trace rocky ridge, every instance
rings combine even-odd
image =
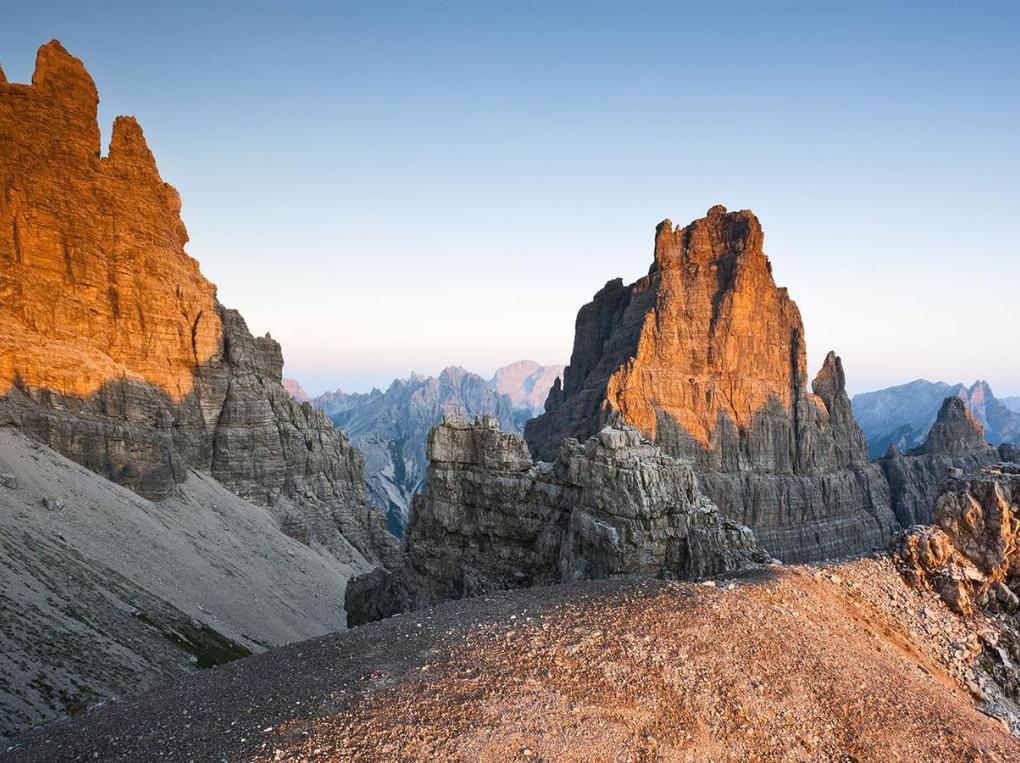
[[[415,497],[407,530],[403,563],[392,571],[378,570],[350,581],[345,605],[351,625],[445,601],[499,590],[583,579],[601,579],[629,575],[693,579],[741,569],[769,561],[749,529],[725,519],[699,491],[691,466],[664,454],[631,427],[606,428],[583,443],[570,439],[563,442],[555,462],[534,464],[521,435],[500,431],[494,416],[470,423],[458,416],[449,416],[430,432],[428,444],[429,471],[425,492]]]
[[[544,414],[529,422],[524,433],[534,455],[550,460],[564,437],[586,438],[611,421],[633,425],[670,455],[693,460],[701,488],[726,516],[752,527],[766,549],[787,561],[832,557],[883,545],[897,528],[882,470],[869,463],[863,436],[852,415],[841,362],[831,352],[808,391],[804,331],[799,311],[785,289],[775,286],[758,219],[749,211],[729,213],[719,205],[683,229],[665,220],[656,230],[653,263],[647,276],[629,286],[612,280],[578,313],[573,352],[562,382],[551,389]]]
[[[821,565],[772,567],[757,574],[698,583],[655,580],[589,581],[505,592],[458,601],[276,650],[177,682],[152,693],[107,704],[61,724],[32,732],[7,752],[11,763],[60,760],[150,761],[154,750],[172,760],[331,761],[453,760],[550,760],[583,763],[633,760],[907,760],[928,763],[963,760],[1005,763],[1020,757],[1020,743],[971,691],[972,673],[983,657],[977,631],[999,627],[981,612],[970,622],[952,612],[932,590],[908,587],[888,556]]]
[[[0,413],[0,423],[18,426],[73,460],[149,498],[164,498],[195,469],[208,473],[238,495],[275,508],[286,531],[347,556],[349,543],[371,559],[389,549],[386,533],[365,505],[361,455],[321,412],[294,402],[281,385],[283,361],[279,345],[269,337],[253,337],[239,314],[218,304],[215,289],[183,249],[187,239],[177,192],[161,179],[138,123],[126,116],[115,120],[108,156],[101,156],[97,118],[98,91],[81,62],[54,41],[40,48],[31,85],[0,82]]]

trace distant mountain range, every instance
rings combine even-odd
[[[903,452],[919,447],[925,440],[946,397],[958,396],[984,429],[985,440],[996,446],[1004,442],[1020,443],[1020,397],[996,398],[987,382],[979,380],[969,387],[962,384],[950,384],[919,379],[909,383],[871,392],[856,395],[852,401],[853,412],[865,435],[871,458],[879,458],[893,445]]]
[[[528,419],[544,412],[545,401],[556,378],[562,377],[565,365],[553,365],[543,366],[532,360],[521,360],[497,370],[490,382],[495,391],[509,396],[516,410],[528,412]]]
[[[310,400],[296,379],[284,379],[284,385],[298,401],[308,400],[327,414],[338,428],[344,430],[364,454],[366,487],[370,499],[385,512],[390,530],[400,537],[407,521],[411,498],[421,487],[426,471],[426,442],[429,430],[441,422],[444,413],[458,411],[469,417],[496,416],[503,431],[521,432],[525,422],[542,410],[550,387],[563,370],[563,366],[543,366],[533,361],[523,360],[498,369],[489,381],[456,365],[446,368],[436,378],[413,374],[407,378],[394,380],[385,392],[375,389],[368,393],[328,392]]]

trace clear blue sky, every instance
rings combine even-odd
[[[228,306],[240,308],[255,332],[270,331],[283,344],[288,370],[314,392],[338,386],[357,391],[415,370],[432,373],[453,362],[483,373],[518,358],[566,362],[577,309],[612,276],[634,280],[650,265],[653,225],[666,216],[683,225],[717,203],[758,213],[778,282],[789,287],[804,315],[812,370],[831,347],[844,357],[852,392],[923,377],[951,382],[987,378],[999,394],[1020,394],[1020,243],[1020,11],[1017,4],[818,4],[296,5],[154,6],[28,3],[0,8],[0,63],[12,81],[29,81],[36,48],[55,36],[87,64],[99,87],[104,136],[117,113],[138,116],[165,179],[180,189],[194,255]]]

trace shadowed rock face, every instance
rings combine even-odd
[[[321,396],[312,401],[313,406],[326,411],[335,425],[347,432],[364,455],[366,487],[371,500],[385,513],[390,531],[402,537],[408,518],[411,500],[424,484],[427,466],[426,441],[430,429],[441,422],[445,413],[460,412],[469,417],[493,415],[505,430],[518,431],[515,412],[510,399],[505,395],[495,392],[483,378],[455,365],[444,369],[436,378],[413,375],[406,379],[397,379],[383,392],[345,394],[339,390]]]
[[[470,424],[455,416],[430,431],[428,446],[429,470],[425,492],[415,497],[407,531],[404,564],[392,573],[377,570],[350,582],[345,603],[351,626],[449,599],[532,585],[630,575],[692,579],[739,569],[769,560],[748,528],[725,519],[701,493],[689,465],[666,455],[631,427],[606,428],[584,442],[565,440],[554,464],[534,464],[521,435],[500,431],[494,417]]]
[[[753,527],[764,547],[785,560],[803,560],[848,553],[883,544],[896,528],[882,471],[869,464],[863,436],[853,419],[840,360],[831,352],[808,392],[803,324],[798,310],[785,289],[775,286],[757,218],[749,211],[730,213],[716,206],[703,218],[676,230],[667,219],[656,230],[654,262],[647,276],[629,286],[613,280],[578,312],[573,353],[562,385],[554,385],[546,404],[546,413],[527,423],[525,437],[537,458],[552,459],[563,437],[585,438],[614,420],[632,425],[671,455],[693,460],[702,488],[727,516]]]
[[[187,476],[189,466],[208,472],[238,495],[278,507],[283,528],[298,537],[338,548],[345,546],[338,530],[371,557],[374,542],[386,543],[385,534],[365,508],[361,456],[322,413],[293,402],[281,385],[282,357],[279,345],[269,337],[253,338],[240,315],[219,305],[215,289],[184,250],[187,238],[176,190],[163,182],[137,122],[124,116],[115,121],[108,157],[100,156],[96,87],[82,64],[55,41],[41,47],[31,85],[0,83],[0,423],[19,425],[61,453],[149,498],[161,498]]]
[[[985,441],[981,426],[958,396],[946,397],[924,444],[904,455],[892,446],[879,463],[888,481],[894,511],[901,525],[907,527],[914,524],[931,522],[936,501],[943,485],[953,470],[961,470],[967,474],[999,461],[1000,453]]]

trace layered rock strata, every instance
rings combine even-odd
[[[534,455],[545,460],[553,458],[565,437],[586,438],[612,421],[632,425],[672,456],[693,460],[701,488],[726,516],[752,527],[762,544],[773,554],[790,562],[851,553],[886,543],[897,527],[882,470],[869,463],[863,436],[853,419],[840,360],[831,352],[808,391],[804,331],[799,311],[785,289],[775,286],[758,219],[749,211],[730,213],[718,205],[703,218],[676,230],[668,219],[657,227],[653,263],[647,276],[628,286],[612,280],[578,313],[571,361],[560,384],[555,384],[546,402],[546,413],[529,422],[524,433]]]
[[[501,431],[492,416],[471,424],[454,415],[430,431],[428,445],[429,469],[426,490],[415,498],[406,536],[404,565],[392,573],[379,570],[351,582],[347,596],[348,619],[352,625],[444,600],[482,594],[489,591],[566,581],[634,575],[691,579],[732,571],[769,560],[749,529],[724,518],[700,491],[690,466],[669,456],[641,437],[635,427],[607,427],[582,443],[567,438],[553,463],[534,463],[521,435]]]
[[[999,452],[985,441],[982,427],[958,396],[946,397],[924,444],[905,455],[892,446],[879,463],[888,481],[894,512],[903,527],[931,522],[937,498],[946,480],[954,473],[972,473],[995,463],[1001,458]]]
[[[187,477],[189,466],[209,473],[240,496],[276,507],[282,526],[294,535],[341,551],[349,541],[370,557],[387,536],[365,506],[361,456],[322,413],[293,402],[281,385],[283,358],[278,344],[269,337],[253,338],[240,315],[219,305],[215,289],[184,250],[187,239],[177,192],[162,180],[137,122],[126,116],[115,120],[108,156],[100,154],[96,87],[81,63],[54,41],[40,48],[31,85],[0,83],[0,423],[17,425],[68,457],[148,498],[162,498]]]
[[[436,378],[417,375],[393,381],[384,393],[376,389],[367,394],[345,394],[338,390],[315,399],[313,405],[326,411],[335,425],[348,433],[365,456],[365,481],[370,500],[385,513],[388,526],[395,535],[402,536],[408,519],[411,500],[424,484],[427,469],[426,442],[430,428],[442,422],[445,413],[458,412],[470,417],[494,415],[505,430],[518,431],[516,412],[509,397],[494,391],[483,378],[455,365],[444,369]]]

